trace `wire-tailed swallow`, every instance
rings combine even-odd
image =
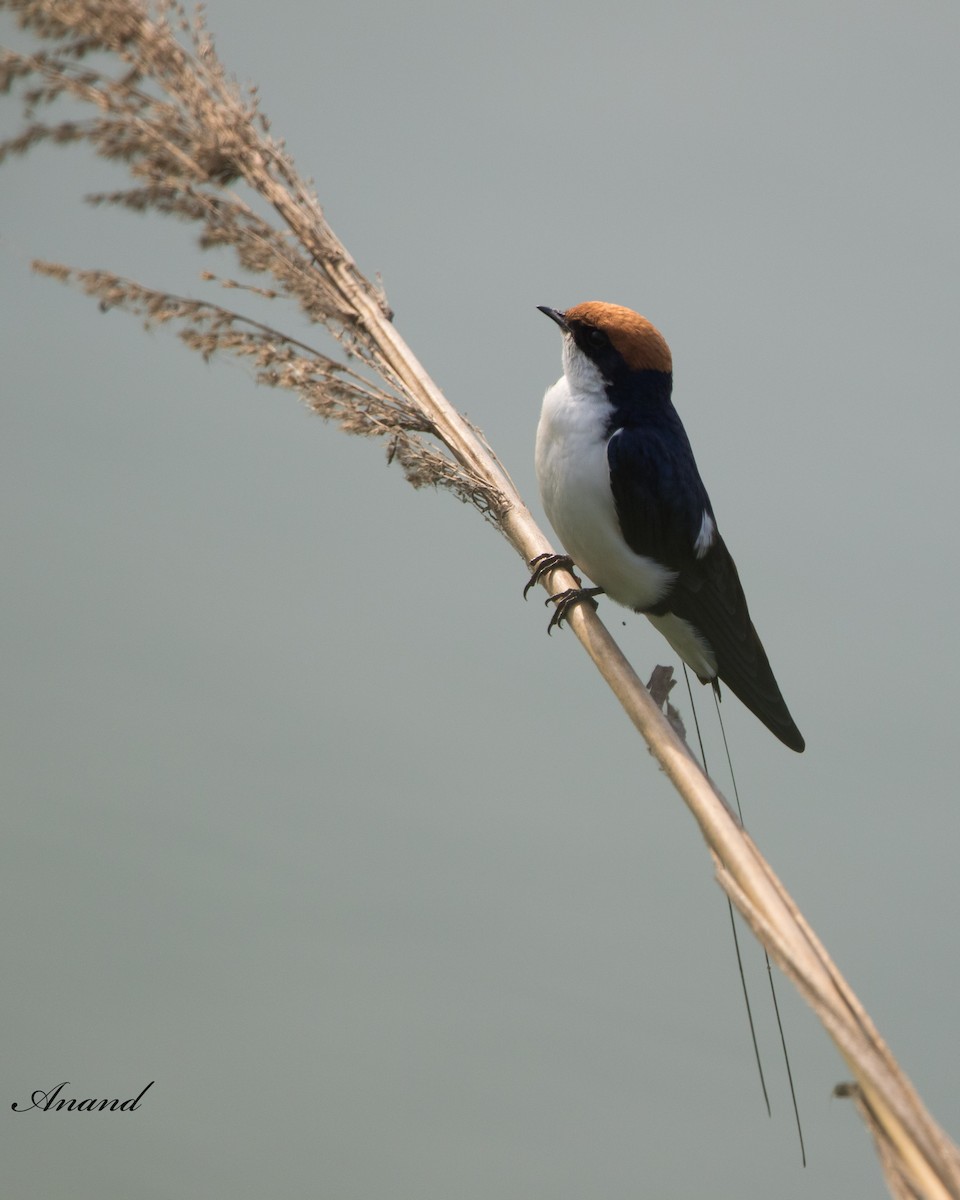
[[[570,559],[598,586],[566,594],[558,618],[572,602],[603,592],[617,602],[646,615],[703,683],[723,681],[782,742],[799,753],[805,743],[787,708],[749,614],[736,567],[722,537],[684,428],[672,402],[672,356],[665,340],[649,321],[626,307],[590,301],[564,311],[540,307],[563,331],[563,375],[545,394],[536,440],[536,471],[544,509]],[[534,563],[536,579],[556,561]]]

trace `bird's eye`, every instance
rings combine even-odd
[[[608,344],[608,337],[600,328],[593,328],[588,331],[587,339],[591,347],[595,349],[604,349]]]

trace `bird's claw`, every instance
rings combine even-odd
[[[576,579],[577,586],[550,596],[544,603],[548,605],[552,603],[556,606],[548,625],[548,634],[552,632],[553,628],[561,626],[567,618],[570,609],[579,602],[586,600],[596,609],[595,596],[603,592],[602,588],[583,588],[581,579],[573,569],[574,564],[569,555],[546,552],[535,557],[530,563],[532,574],[523,591],[524,600],[531,589],[539,583],[546,575],[555,570],[566,570]]]
[[[586,588],[578,587],[565,590],[546,599],[545,604],[555,603],[556,607],[548,624],[547,633],[551,634],[553,627],[560,627],[568,617],[569,611],[575,604],[586,601],[596,610],[598,606],[594,597],[603,592],[603,588]]]
[[[523,590],[523,598],[526,599],[529,591],[539,583],[546,574],[555,569],[564,569],[569,571],[577,581],[578,586],[582,582],[573,570],[573,560],[567,555],[545,552],[535,557],[529,564],[532,570],[531,576]]]

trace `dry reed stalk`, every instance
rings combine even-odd
[[[200,16],[191,20],[173,0],[161,0],[151,8],[135,0],[0,0],[24,29],[54,46],[29,55],[5,50],[0,57],[0,92],[22,87],[26,123],[20,135],[0,145],[0,160],[46,143],[88,142],[97,154],[126,164],[135,186],[89,198],[94,202],[171,215],[200,224],[202,247],[230,246],[243,270],[272,279],[272,286],[252,289],[271,299],[293,299],[311,321],[326,327],[346,357],[347,363],[224,307],[153,290],[105,271],[76,271],[54,264],[36,264],[38,271],[78,284],[104,307],[135,311],[148,326],[173,322],[183,340],[207,358],[221,351],[253,359],[260,382],[297,391],[311,408],[351,433],[384,436],[413,486],[444,486],[492,521],[526,562],[551,548],[481,434],[450,405],[396,331],[382,291],[366,279],[329,227],[313,191],[300,177],[282,144],[272,138],[253,91],[245,95],[226,77]],[[893,1196],[960,1200],[960,1152],[933,1121],[841,975],[723,799],[713,788],[592,609],[579,605],[568,623],[694,815],[716,861],[718,879],[768,950],[818,1015],[857,1081],[840,1087],[852,1097],[872,1134]],[[39,121],[37,110],[62,96],[92,106],[88,120]],[[574,583],[564,571],[553,571],[543,585],[556,592]],[[87,63],[89,57],[112,64],[113,72]],[[225,286],[248,289],[251,285],[226,279]]]

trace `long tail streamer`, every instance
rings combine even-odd
[[[772,967],[768,952],[764,946],[764,954],[776,1021],[782,1048],[801,1152],[802,1164],[806,1167],[806,1155],[801,1122],[787,1046],[780,1013]],[[756,1062],[767,1112],[771,1116],[771,1108],[759,1051],[732,903],[727,896],[727,901],[738,967]],[[714,699],[739,819],[744,824],[738,788],[716,689],[714,689]],[[705,773],[709,774],[699,722],[687,667],[684,663],[684,674],[689,697],[703,765]]]

